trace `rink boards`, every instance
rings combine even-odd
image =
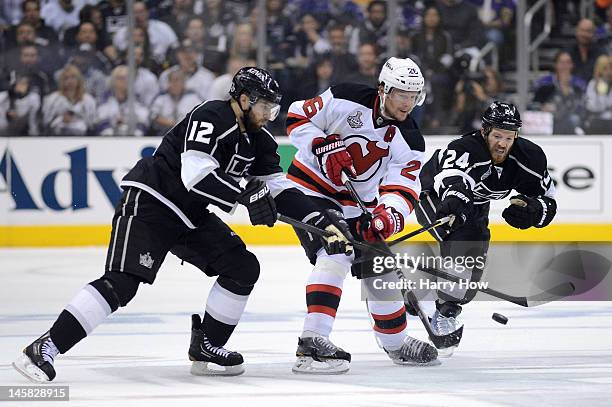
[[[155,138],[0,138],[0,246],[63,246],[104,245],[108,243],[113,208],[121,193],[118,183],[139,158],[152,154],[161,139]],[[506,225],[501,215],[503,208],[508,205],[507,199],[494,202],[491,211],[491,228],[493,241],[610,241],[612,237],[612,193],[609,186],[612,178],[612,163],[604,158],[612,154],[612,138],[604,136],[567,137],[563,136],[529,137],[547,152],[549,170],[556,183],[559,212],[553,224],[546,228],[521,231]],[[298,243],[292,229],[285,225],[278,225],[273,228],[249,226],[247,213],[241,207],[233,216],[221,215],[248,244],[286,245]],[[279,140],[282,165],[286,169],[295,151],[285,137]],[[426,140],[428,156],[449,142],[451,137],[429,136]],[[416,228],[415,220],[411,219],[406,231]],[[419,239],[430,240],[429,236],[423,235]]]

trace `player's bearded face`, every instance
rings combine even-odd
[[[516,137],[516,133],[515,131],[493,128],[489,134],[485,139],[487,143],[493,162],[496,164],[502,163],[507,157],[514,142]]]
[[[385,114],[391,118],[398,121],[404,121],[415,106],[418,99],[418,92],[405,91],[394,88],[386,95],[384,109]]]
[[[277,104],[266,100],[261,99],[251,106],[246,126],[252,130],[258,130],[267,124],[268,121],[273,121],[277,117],[281,107]]]

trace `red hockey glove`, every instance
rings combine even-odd
[[[357,225],[357,229],[363,239],[368,242],[375,242],[379,240],[384,240],[393,235],[403,230],[404,224],[403,215],[391,207],[387,207],[383,204],[379,204],[373,211],[371,220],[358,221]]]
[[[343,185],[341,175],[344,169],[350,178],[356,178],[356,173],[354,168],[352,159],[339,135],[333,134],[326,137],[318,137],[313,140],[312,145],[312,152],[317,158],[321,172],[334,184],[338,186]]]

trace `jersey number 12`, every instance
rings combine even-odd
[[[197,121],[193,121],[191,124],[191,131],[188,140],[196,142],[200,142],[206,144],[210,144],[210,137],[209,137],[212,133],[214,128],[213,124],[209,122]]]

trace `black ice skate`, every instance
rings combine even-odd
[[[350,365],[351,355],[335,345],[327,338],[320,336],[314,336],[316,337],[298,338],[298,347],[296,353],[297,360],[292,369],[296,373],[321,374],[338,374],[348,372]]]
[[[198,314],[192,314],[192,330],[190,347],[188,352],[189,358],[192,361],[191,374],[196,375],[219,375],[232,376],[244,373],[243,358],[241,354],[237,352],[230,351],[220,346],[212,346],[202,328],[202,322]]]
[[[436,301],[436,310],[432,318],[431,324],[433,330],[436,335],[448,335],[450,340],[448,342],[447,346],[438,348],[440,357],[450,357],[461,341],[463,329],[463,324],[457,319],[462,309],[460,305],[449,302],[440,303]]]
[[[56,375],[53,365],[55,357],[59,352],[50,337],[50,332],[48,331],[25,348],[20,356],[12,365],[18,372],[33,382],[40,383],[52,381]]]
[[[428,343],[409,336],[407,336],[399,349],[395,350],[390,350],[384,349],[392,361],[396,364],[400,365],[423,366],[429,366],[441,364],[437,358],[438,353],[435,347]]]

